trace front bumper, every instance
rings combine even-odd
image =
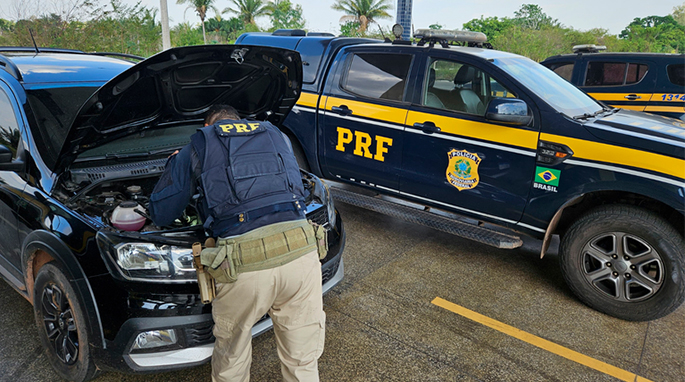
[[[208,362],[212,355],[214,338],[212,332],[213,322],[211,313],[165,317],[137,317],[126,320],[113,341],[107,341],[106,349],[94,349],[94,355],[98,366],[123,372],[150,373],[168,371],[196,366]],[[342,257],[345,241],[345,234],[341,220],[338,216],[334,242],[329,242],[329,253],[322,268],[323,294],[327,292],[343,280],[344,268]],[[158,330],[171,330],[175,332],[177,342],[173,345],[145,351],[131,351],[136,338],[141,333]],[[266,316],[252,328],[252,336],[257,336],[272,328],[272,320]]]

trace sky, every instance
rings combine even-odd
[[[448,29],[461,29],[464,23],[475,18],[496,16],[501,17],[513,17],[515,12],[525,3],[536,4],[549,16],[559,21],[562,25],[583,31],[598,27],[606,29],[612,34],[619,34],[634,18],[654,15],[663,16],[671,13],[674,7],[685,4],[684,0],[577,0],[571,1],[547,0],[414,0],[413,5],[412,20],[415,29],[427,28],[431,24],[437,23]],[[339,33],[339,20],[343,13],[330,8],[334,0],[290,0],[294,4],[302,5],[307,30],[312,31]],[[199,19],[191,8],[186,11],[186,5],[178,5],[175,0],[167,0],[171,26],[185,21],[199,24]],[[395,12],[396,0],[391,0],[394,6],[391,12],[393,18],[380,20],[380,26],[389,27],[395,23]],[[140,0],[143,6],[160,8],[160,0]],[[228,0],[215,0],[220,11],[233,3]],[[257,18],[258,26],[270,27],[268,17]],[[126,3],[134,4],[139,0],[122,0]],[[231,18],[231,14],[223,14],[223,18]],[[214,13],[210,11],[208,16],[213,17]]]

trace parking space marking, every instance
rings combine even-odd
[[[438,297],[436,297],[431,303],[435,305],[508,335],[535,346],[570,360],[601,372],[626,382],[654,382],[627,371],[585,355],[524,331],[508,325]]]

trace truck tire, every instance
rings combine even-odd
[[[637,207],[624,205],[597,207],[574,222],[562,239],[560,246],[560,263],[563,275],[569,287],[582,302],[595,309],[612,316],[631,321],[646,321],[663,317],[678,308],[685,298],[685,272],[683,266],[685,259],[685,241],[680,233],[666,221],[654,213]]]
[[[52,263],[47,263],[39,271],[34,285],[33,308],[37,327],[45,353],[54,370],[63,378],[67,380],[81,382],[90,380],[96,375],[97,369],[90,355],[88,336],[84,314],[73,288],[60,268]]]

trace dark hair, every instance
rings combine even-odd
[[[213,125],[218,121],[228,119],[232,120],[236,120],[240,119],[240,116],[235,108],[229,105],[221,104],[216,104],[209,109],[205,118],[205,124],[209,125]]]

